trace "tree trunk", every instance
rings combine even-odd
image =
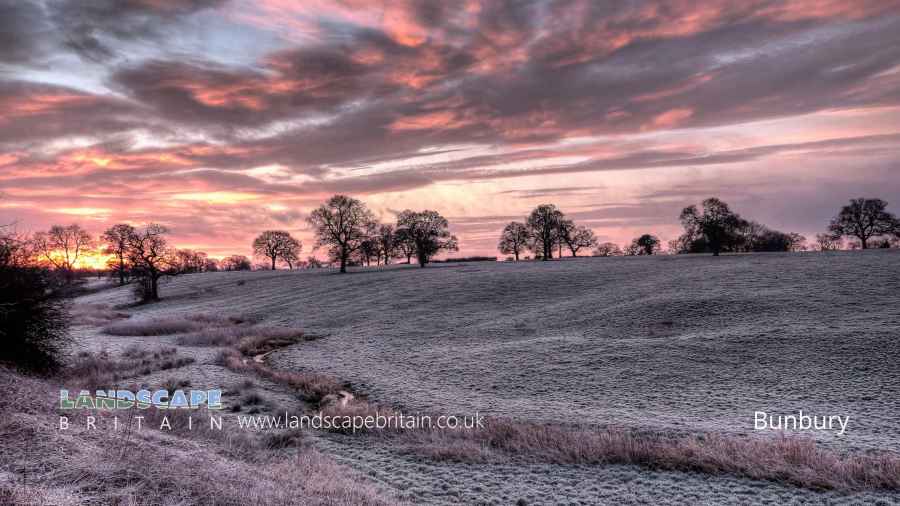
[[[273,256],[271,258],[271,270],[276,270],[276,258],[277,257]]]
[[[342,273],[346,273],[346,264],[347,256],[346,254],[342,252],[340,258],[340,272]]]
[[[515,250],[514,253],[515,257],[515,261],[518,262],[519,260],[519,254],[518,250]]]
[[[860,237],[861,247],[861,249],[868,249],[867,242],[867,238]]]

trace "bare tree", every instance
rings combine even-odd
[[[104,254],[111,255],[115,258],[111,263],[112,270],[118,275],[120,285],[126,284],[128,276],[128,272],[126,258],[129,238],[134,234],[135,230],[131,225],[125,224],[116,224],[109,228],[102,234],[101,238],[106,244],[103,250]]]
[[[208,262],[208,255],[204,252],[187,249],[176,250],[174,256],[175,268],[178,272],[183,274],[204,272]]]
[[[515,261],[519,261],[520,254],[527,248],[530,237],[529,231],[525,224],[518,222],[510,222],[503,229],[498,246],[498,250],[503,254],[510,254],[514,255]]]
[[[359,248],[368,237],[367,231],[374,218],[372,214],[361,201],[344,195],[335,195],[324,204],[312,212],[308,219],[309,223],[315,231],[317,238],[317,246],[328,246],[330,255],[339,260],[341,273],[346,273],[346,266],[351,254]]]
[[[835,236],[831,233],[820,233],[816,235],[816,242],[820,251],[831,251],[840,250],[842,247],[843,239],[839,236]]]
[[[626,249],[626,255],[653,255],[659,252],[661,245],[660,241],[657,237],[650,234],[644,234],[634,240]]]
[[[215,272],[219,270],[219,266],[220,262],[218,260],[211,258],[207,258],[204,265],[203,270],[205,272]]]
[[[667,242],[667,253],[673,255],[678,254],[687,253],[686,241],[683,239],[684,235],[677,239],[672,239]]]
[[[849,236],[858,238],[861,248],[867,249],[869,240],[875,237],[892,234],[897,234],[900,229],[900,221],[891,213],[886,211],[887,203],[880,199],[857,198],[851,200],[849,204],[843,207],[837,216],[831,220],[829,229],[832,234],[839,237]]]
[[[610,242],[604,242],[598,246],[593,252],[593,256],[603,257],[614,256],[620,256],[623,254],[621,248],[614,243]]]
[[[289,269],[293,270],[295,266],[299,267],[302,263],[300,256],[302,249],[302,243],[299,241],[295,241],[295,244],[283,251],[280,258],[283,262],[287,264]]]
[[[177,261],[164,236],[168,231],[164,226],[157,224],[150,224],[131,235],[128,241],[128,248],[127,259],[140,283],[137,288],[137,292],[143,301],[151,301],[159,299],[158,283],[161,278],[167,275],[177,275]]]
[[[358,262],[361,265],[370,266],[373,258],[378,262],[380,257],[380,253],[377,239],[374,235],[370,236],[361,243],[359,248],[355,252]]]
[[[680,219],[688,236],[693,237],[701,236],[705,239],[707,248],[717,257],[724,249],[731,248],[735,245],[739,237],[739,231],[742,225],[746,223],[739,215],[731,211],[726,203],[716,198],[708,198],[702,202],[702,214],[695,205],[687,207],[681,212]]]
[[[561,238],[568,247],[573,257],[577,257],[577,252],[584,248],[589,248],[593,247],[597,244],[597,240],[593,231],[589,228],[582,226],[573,226],[564,226]]]
[[[410,265],[412,256],[416,254],[416,245],[414,240],[406,229],[399,228],[395,230],[396,245],[399,251],[406,259],[406,263]]]
[[[90,234],[77,224],[66,226],[53,225],[49,231],[35,234],[33,243],[37,251],[42,258],[55,268],[64,272],[68,280],[71,280],[77,261],[85,255],[94,251],[94,241]]]
[[[808,249],[807,245],[807,241],[806,237],[798,233],[793,232],[788,234],[790,241],[788,249],[789,251],[794,252],[806,251]]]
[[[260,257],[264,257],[270,259],[271,263],[271,270],[276,270],[276,261],[281,260],[286,262],[290,268],[299,260],[299,254],[302,249],[302,244],[291,236],[288,232],[276,230],[268,230],[261,233],[253,242],[252,246],[254,254]]]
[[[764,251],[767,243],[771,244],[771,240],[773,231],[766,226],[753,220],[746,220],[741,225],[738,231],[738,238],[736,247],[736,251],[750,252],[757,251]]]
[[[227,271],[248,271],[252,269],[252,263],[250,259],[243,255],[232,255],[222,260],[220,264],[220,269]]]
[[[33,266],[37,254],[34,250],[34,243],[26,236],[19,233],[14,229],[13,224],[7,225],[0,225],[0,268],[22,268],[28,266]]]
[[[545,204],[539,206],[533,210],[527,219],[526,222],[532,242],[530,247],[536,254],[540,254],[542,260],[548,260],[552,259],[552,252],[554,247],[559,241],[559,231],[560,225],[564,219],[563,213],[557,209],[555,205],[549,204]]]
[[[435,211],[427,210],[419,212],[405,210],[398,215],[397,228],[405,231],[415,245],[415,251],[420,267],[424,267],[434,255],[443,250],[450,251],[458,251],[458,242],[456,237],[450,234],[448,220]]]
[[[389,265],[392,259],[396,258],[398,254],[399,242],[394,226],[387,224],[382,224],[378,226],[375,234],[376,248],[378,254],[384,263],[384,265]]]

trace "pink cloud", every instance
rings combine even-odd
[[[674,128],[693,116],[694,112],[691,108],[675,108],[677,109],[672,109],[655,116],[652,121],[652,126],[658,128]]]

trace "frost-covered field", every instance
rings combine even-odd
[[[355,389],[408,411],[467,414],[472,412],[552,423],[613,424],[654,429],[716,431],[753,435],[753,413],[795,414],[800,409],[810,414],[850,416],[845,436],[822,431],[811,435],[836,448],[900,450],[900,250],[859,252],[632,258],[588,258],[554,262],[438,264],[422,269],[403,266],[356,271],[344,276],[328,271],[229,273],[200,274],[177,278],[163,287],[164,302],[135,309],[135,319],[167,313],[251,314],[270,322],[295,325],[323,338],[280,351],[268,358],[274,366],[328,373],[353,383]],[[735,479],[661,473],[614,466],[604,471],[543,467],[522,486],[535,487],[533,498],[548,500],[555,492],[579,501],[601,500],[603,491],[568,484],[567,480],[607,475],[610,498],[631,492],[634,501],[651,500],[674,481],[685,485],[662,496],[741,502],[741,489],[755,497],[786,502],[785,494],[800,500],[811,492]],[[449,465],[421,464],[383,450],[333,438],[322,443],[335,454],[369,471],[376,479],[401,490],[425,486],[429,491],[408,491],[411,498],[443,500],[504,500],[515,470],[479,470],[481,491],[472,497],[472,483],[480,483]],[[117,289],[90,295],[84,302],[122,303],[127,292]],[[425,484],[447,482],[439,476],[464,480],[442,490]]]

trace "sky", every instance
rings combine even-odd
[[[28,232],[76,222],[97,235],[113,223],[161,223],[170,228],[174,246],[204,250],[214,257],[250,253],[251,239],[264,229],[286,229],[304,242],[303,255],[311,254],[314,240],[304,218],[335,192],[360,198],[386,223],[404,209],[433,209],[447,217],[460,243],[459,255],[494,255],[501,228],[542,203],[553,203],[578,223],[592,228],[600,240],[623,244],[646,232],[668,241],[681,233],[677,217],[683,207],[717,195],[744,217],[813,238],[851,197],[879,197],[900,213],[900,0],[703,1],[521,1],[513,2],[214,0],[0,0],[0,218]]]

